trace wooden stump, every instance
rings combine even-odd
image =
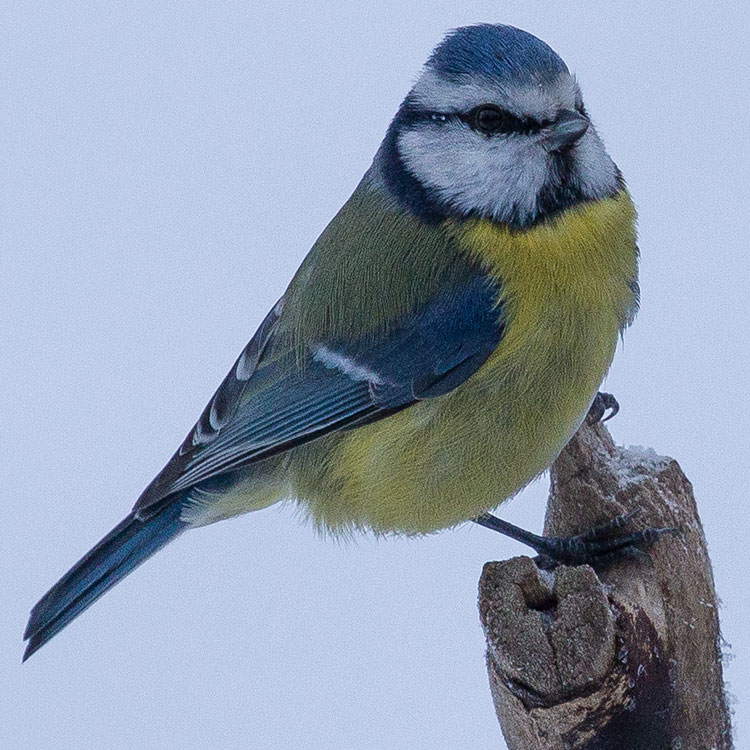
[[[732,746],[729,714],[723,686],[717,605],[709,557],[690,482],[673,459],[658,456],[651,450],[616,447],[606,427],[583,425],[553,465],[545,535],[566,537],[601,525],[615,517],[638,509],[633,528],[676,527],[680,534],[661,537],[648,552],[619,558],[595,572],[590,566],[560,567],[553,572],[540,571],[530,557],[486,564],[480,581],[479,608],[487,639],[487,660],[491,691],[509,750],[620,750],[730,750]]]

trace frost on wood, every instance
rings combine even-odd
[[[486,564],[480,583],[480,613],[487,639],[487,665],[495,706],[509,750],[594,750],[598,748],[652,750],[730,750],[732,743],[722,677],[718,614],[710,563],[691,485],[676,462],[649,449],[616,447],[604,426],[583,426],[553,465],[545,535],[566,537],[599,526],[619,515],[638,509],[632,527],[677,527],[680,535],[661,537],[649,552],[618,559],[595,572],[588,566],[560,567],[552,573],[540,571],[527,556]]]

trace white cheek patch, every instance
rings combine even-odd
[[[457,119],[450,118],[442,121],[421,121],[401,131],[397,143],[399,155],[408,172],[435,196],[438,201],[465,215],[479,214],[498,221],[523,224],[534,220],[537,215],[540,194],[545,187],[559,187],[560,175],[555,173],[541,135],[514,133],[488,138]],[[565,72],[554,79],[529,77],[523,83],[503,81],[480,75],[456,79],[443,78],[427,67],[410,93],[409,101],[427,113],[466,113],[485,103],[493,104],[521,118],[532,118],[538,122],[555,119],[562,110],[575,110],[581,98],[575,77]],[[599,199],[612,194],[618,190],[617,171],[594,128],[590,128],[571,151],[563,179],[585,199]]]
[[[420,127],[404,131],[399,138],[398,145],[400,155],[408,171],[426,187],[436,192],[441,200],[464,214],[479,213],[499,221],[530,220],[535,214],[538,193],[544,185],[547,174],[547,155],[541,143],[535,138],[521,134],[490,138],[480,135],[461,123],[449,123],[441,126]]]
[[[592,126],[576,145],[574,150],[576,175],[583,194],[590,199],[599,199],[613,194],[618,188],[618,183],[616,166],[606,151],[603,143],[594,129]]]
[[[382,385],[384,381],[378,373],[358,363],[352,358],[321,345],[314,352],[313,359],[319,362],[329,369],[335,369],[349,377],[356,382],[367,382],[373,385]]]

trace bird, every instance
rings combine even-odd
[[[392,120],[368,170],[352,194],[314,244],[282,296],[261,323],[177,451],[139,497],[131,512],[77,563],[33,607],[25,633],[27,659],[120,580],[183,532],[283,501],[294,501],[322,532],[424,535],[472,520],[553,553],[565,551],[492,515],[491,511],[546,470],[585,419],[613,360],[618,341],[636,314],[639,302],[636,212],[621,172],[609,155],[583,103],[580,86],[559,55],[537,36],[508,25],[484,23],[453,29],[435,47]]]

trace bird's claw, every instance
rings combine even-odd
[[[586,420],[587,424],[592,425],[602,422],[606,422],[617,414],[620,408],[618,401],[612,394],[604,392],[597,392],[589,410]],[[611,413],[606,414],[607,410]]]
[[[620,532],[638,512],[637,510],[624,515],[618,516],[607,523],[582,534],[568,537],[543,537],[538,544],[533,545],[539,556],[535,559],[539,567],[545,569],[552,569],[562,564],[571,565],[589,564],[593,567],[600,567],[623,557],[632,557],[641,553],[643,547],[651,547],[662,535],[679,533],[677,528],[648,528],[628,533]]]

